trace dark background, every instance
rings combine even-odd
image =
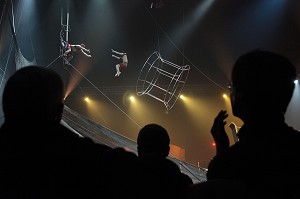
[[[235,122],[239,127],[243,123],[231,114],[229,100],[222,97],[225,92],[228,96],[227,84],[230,80],[230,72],[233,64],[237,57],[246,52],[258,48],[264,48],[286,55],[299,69],[300,55],[300,2],[296,0],[254,0],[248,1],[230,0],[86,0],[9,0],[1,2],[1,41],[0,46],[1,92],[7,79],[15,69],[14,54],[12,50],[12,34],[7,16],[11,16],[15,27],[17,42],[24,57],[30,61],[35,59],[38,65],[52,68],[60,73],[64,78],[68,95],[66,99],[66,105],[98,123],[131,139],[136,140],[139,129],[147,123],[159,123],[168,130],[173,144],[185,149],[186,161],[205,167],[215,152],[212,138],[209,131],[213,121],[220,109],[227,109],[230,115],[226,123]],[[136,92],[137,80],[146,60],[155,51],[159,51],[162,58],[180,66],[190,65],[189,75],[182,90],[185,100],[178,99],[172,108],[167,111],[163,103],[147,95],[138,96]],[[83,43],[91,50],[92,58],[90,59],[79,53],[75,55],[69,66],[63,66],[60,56],[59,34],[61,29],[61,19],[65,25],[68,8],[69,8],[69,42],[75,44]],[[295,95],[286,115],[287,122],[300,130],[299,117],[299,93],[295,91]],[[115,78],[117,60],[111,57],[111,49],[127,52],[129,61],[128,68]],[[128,98],[135,95],[135,103],[131,103]],[[87,95],[90,99],[89,104],[83,100]],[[226,127],[231,140],[230,128]]]

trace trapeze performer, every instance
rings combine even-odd
[[[84,55],[88,57],[92,57],[90,53],[90,50],[85,48],[85,44],[79,44],[81,45],[75,44],[77,45],[67,43],[66,41],[62,40],[61,43],[63,47],[64,50],[62,55],[69,63],[70,61],[73,57],[73,52],[78,52],[80,50]]]
[[[123,52],[122,53],[120,52],[114,51],[116,50],[111,49],[112,51],[112,53],[118,54],[116,55],[112,54],[112,58],[113,57],[121,61],[122,62],[118,63],[115,67],[116,67],[116,72],[115,76],[119,76],[121,73],[120,69],[121,70],[122,70],[126,68],[127,68],[128,62],[127,53]]]

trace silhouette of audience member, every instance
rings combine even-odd
[[[134,180],[134,176],[131,172],[135,171],[135,165],[137,165],[137,156],[120,148],[113,149],[107,146],[100,144],[95,144],[91,139],[81,137],[71,131],[60,123],[61,122],[64,105],[64,85],[60,76],[55,72],[49,69],[37,66],[28,66],[18,70],[10,77],[5,86],[3,96],[3,109],[5,117],[5,121],[0,130],[0,198],[119,198],[133,195],[132,188]]]
[[[179,198],[184,197],[187,190],[187,187],[193,183],[190,177],[185,174],[181,173],[179,167],[173,162],[166,157],[169,155],[170,147],[170,141],[168,133],[165,128],[157,124],[148,124],[141,129],[138,135],[137,142],[138,146],[137,147],[140,166],[139,171],[140,183],[138,183],[138,198]]]
[[[300,133],[296,130],[286,124],[284,115],[293,94],[296,71],[292,63],[285,57],[279,54],[260,49],[256,49],[239,57],[233,67],[232,74],[232,81],[230,98],[234,116],[238,117],[243,121],[243,125],[238,133],[239,141],[229,147],[228,137],[224,129],[225,121],[227,114],[226,110],[221,110],[215,119],[211,132],[215,140],[217,145],[221,145],[217,150],[217,154],[211,161],[208,167],[207,178],[207,182],[198,184],[193,187],[191,191],[193,198],[202,197],[204,192],[207,196],[201,198],[224,198],[226,193],[229,197],[244,198],[300,198],[299,189],[300,169]]]

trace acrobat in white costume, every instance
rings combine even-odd
[[[122,53],[120,52],[114,51],[116,50],[111,49],[112,51],[112,53],[118,54],[116,55],[112,54],[112,58],[113,57],[122,61],[122,62],[117,64],[116,67],[116,72],[115,76],[119,76],[121,73],[121,71],[119,70],[127,68],[128,62],[127,53],[123,52]]]

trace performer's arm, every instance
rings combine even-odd
[[[69,52],[70,53],[71,52],[71,48],[66,48],[68,49],[64,52],[64,56],[67,56]]]
[[[81,52],[88,57],[91,57],[91,55],[86,53],[82,48],[81,51]],[[91,52],[87,49],[84,49],[88,51],[86,52]]]
[[[81,46],[79,45],[70,45],[71,47],[74,51],[82,49],[81,48]]]
[[[65,41],[61,39],[61,46],[64,48],[66,48],[66,42]]]
[[[83,47],[79,45],[79,46],[82,52],[83,51],[90,53],[90,50]]]
[[[112,57],[113,57],[119,60],[122,58],[120,57],[119,57],[113,54]]]
[[[80,45],[71,45],[73,46],[78,50],[84,51],[90,53],[90,50],[85,48],[84,46]]]
[[[119,52],[112,49],[111,49],[113,53],[115,53],[122,56],[125,54],[120,52]]]

